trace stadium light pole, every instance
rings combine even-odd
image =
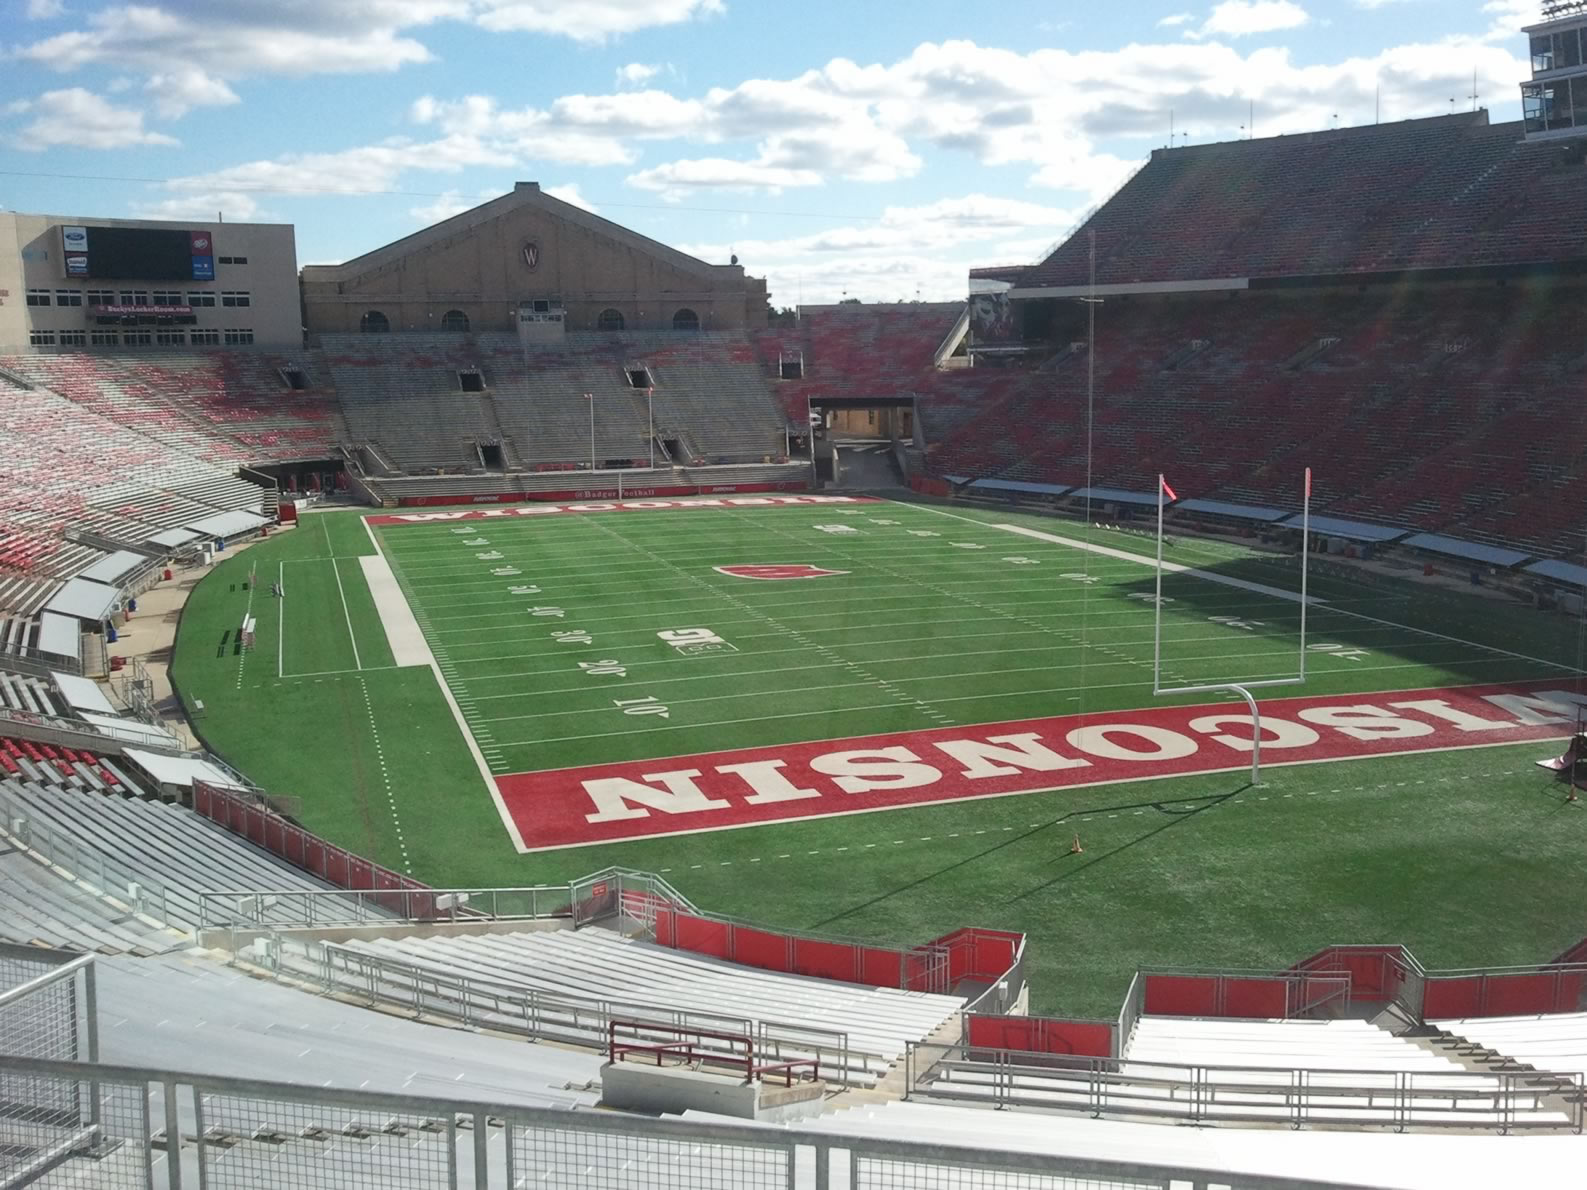
[[[595,463],[596,457],[595,428],[594,407],[593,393],[587,392],[584,395],[588,403],[589,409],[590,451],[590,468],[592,472],[597,468]]]

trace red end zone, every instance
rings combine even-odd
[[[829,814],[845,814],[1143,779],[1238,770],[1250,766],[1251,719],[1237,704],[1221,703],[1051,718],[735,750],[680,757],[508,775],[496,779],[503,800],[529,851],[764,824]],[[1271,700],[1261,707],[1263,764],[1289,765],[1562,738],[1573,730],[1576,704],[1587,704],[1587,697],[1558,689],[1558,682]]]
[[[657,499],[653,498],[600,501],[571,504],[542,503],[512,508],[473,508],[447,512],[379,514],[365,517],[367,523],[378,526],[393,526],[481,519],[506,519],[564,514],[626,511],[682,510],[700,508],[742,508],[878,504],[887,501],[870,497],[807,495],[784,495],[780,496],[729,496],[683,499]]]

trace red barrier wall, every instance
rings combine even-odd
[[[1284,1018],[1287,1014],[1286,982],[1269,979],[1229,978],[1224,983],[1224,997],[1221,1015],[1231,1017],[1268,1018]]]
[[[1115,1025],[1107,1022],[1081,1021],[1050,1018],[970,1014],[967,1023],[966,1044],[972,1048],[1013,1050],[1027,1052],[1082,1056],[1111,1057]]]
[[[658,944],[707,954],[763,969],[862,984],[944,993],[948,990],[941,949],[934,946],[905,950],[810,938],[725,922],[668,907],[656,909],[654,933]]]
[[[1488,973],[1448,976],[1428,976],[1423,993],[1423,1019],[1532,1015],[1581,1011],[1583,993],[1587,988],[1587,971],[1545,971]]]
[[[1146,975],[1144,983],[1144,1010],[1147,1014],[1209,1016],[1216,1015],[1217,976],[1190,976]]]
[[[435,912],[433,897],[412,897],[411,890],[429,890],[429,886],[332,845],[251,800],[201,782],[194,782],[193,808],[197,813],[300,868],[340,888],[356,891],[378,890],[392,894],[375,898],[378,903],[399,912],[405,910],[412,916],[429,916]]]
[[[624,485],[620,493],[617,486],[578,487],[553,491],[494,493],[469,496],[461,494],[401,497],[396,502],[403,507],[497,504],[591,500],[628,499],[733,493],[746,493],[807,490],[808,480],[779,483],[767,483],[637,486]]]

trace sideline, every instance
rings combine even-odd
[[[375,554],[359,556],[378,613],[386,630],[396,665],[403,666],[405,657],[417,657],[422,653],[423,660],[413,663],[428,665],[489,794],[511,842],[520,854],[528,851],[517,823],[508,809],[494,775],[448,684],[414,616],[410,605],[382,549],[369,518],[363,516],[362,520]],[[393,623],[403,625],[394,637]]]

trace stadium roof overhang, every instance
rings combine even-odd
[[[46,606],[46,611],[95,622],[104,620],[118,604],[120,593],[116,587],[82,578],[74,578],[66,583]]]
[[[1211,279],[1150,282],[1146,281],[1097,285],[1074,285],[1015,287],[1008,292],[1011,299],[1071,298],[1075,299],[1130,294],[1167,294],[1245,290],[1251,287],[1250,278],[1213,278]]]
[[[1419,533],[1406,538],[1400,544],[1407,547],[1502,567],[1512,567],[1534,556],[1526,552],[1498,547],[1430,533]]]
[[[808,398],[811,406],[827,409],[839,409],[850,408],[859,409],[894,406],[905,407],[912,406],[916,398],[914,393],[900,395],[876,396],[847,396],[813,395]]]

